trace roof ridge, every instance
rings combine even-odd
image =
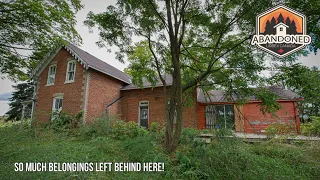
[[[82,59],[86,63],[88,68],[91,68],[101,72],[126,83],[129,84],[131,83],[131,76],[130,76],[124,72],[106,62],[95,56],[86,51],[79,47],[69,42],[67,42],[67,48],[69,48]],[[83,57],[86,56],[88,57]]]

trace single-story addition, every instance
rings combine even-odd
[[[117,115],[123,120],[137,122],[140,126],[149,127],[152,122],[158,122],[164,126],[166,116],[163,93],[163,87],[160,81],[154,86],[147,82],[143,82],[143,88],[140,88],[131,83],[131,77],[125,73],[119,70],[70,43],[60,47],[56,50],[48,54],[46,59],[40,63],[31,76],[36,83],[36,86],[33,99],[32,118],[38,121],[50,121],[55,119],[51,112],[65,112],[71,114],[76,114],[83,111],[83,123],[90,123],[97,117],[109,115]],[[274,122],[279,122],[289,124],[295,126],[296,132],[300,132],[300,122],[298,114],[296,101],[300,99],[293,93],[287,90],[278,89],[279,101],[284,108],[276,113],[279,117],[272,117],[269,115],[264,115],[260,112],[259,101],[253,99],[247,104],[241,106],[224,100],[222,91],[213,91],[209,92],[211,102],[200,90],[195,90],[191,95],[192,103],[183,109],[183,126],[202,129],[209,128],[228,128],[233,129],[238,132],[251,132],[258,133],[263,132],[268,125]],[[173,79],[167,75],[166,80],[169,89]]]

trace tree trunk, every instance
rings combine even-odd
[[[167,152],[170,153],[174,152],[177,148],[181,133],[182,127],[182,114],[183,110],[182,95],[182,87],[181,72],[179,60],[179,48],[174,48],[173,47],[172,52],[173,74],[172,72],[173,83],[170,90],[170,99],[169,110],[167,118],[166,128],[165,147]],[[176,119],[176,123],[174,125],[174,119]]]

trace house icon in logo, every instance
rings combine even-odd
[[[285,36],[287,33],[287,28],[288,28],[290,27],[285,24],[281,22],[282,23],[279,23],[273,27],[276,28],[276,35],[279,36]]]

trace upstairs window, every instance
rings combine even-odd
[[[49,68],[48,74],[47,85],[53,85],[55,81],[56,67],[56,65],[51,65]]]
[[[76,63],[76,61],[75,60],[71,60],[73,61],[69,61],[67,66],[66,77],[66,83],[74,82],[75,80]]]

